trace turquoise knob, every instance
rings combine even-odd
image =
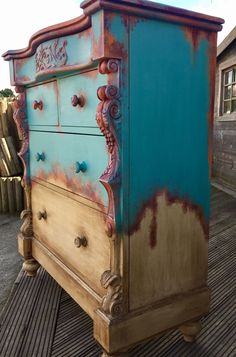
[[[87,170],[87,166],[85,162],[83,160],[80,164],[80,162],[76,162],[75,165],[75,172],[77,173],[81,172],[85,172]]]
[[[37,153],[36,156],[36,160],[39,161],[45,161],[45,155],[42,151],[42,153]]]

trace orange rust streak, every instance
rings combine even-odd
[[[130,16],[129,19],[129,28],[131,32],[132,32],[138,23],[147,21],[147,19],[139,17],[134,16]]]
[[[74,193],[81,194],[81,195],[86,197],[91,200],[95,203],[99,204],[103,209],[105,212],[105,207],[104,203],[102,199],[96,190],[96,188],[89,182],[88,182],[84,184],[76,177],[70,177],[60,168],[58,164],[54,164],[52,169],[53,170],[48,173],[41,169],[36,173],[35,177],[36,177],[45,181],[51,182],[55,182],[58,186],[65,187]]]
[[[110,14],[106,14],[105,23],[105,34],[104,32],[105,48],[107,48],[108,49],[109,57],[127,59],[128,55],[128,54],[124,47],[124,43],[120,43],[115,37],[109,30],[109,25],[112,21],[113,17],[117,14],[113,13],[108,13]]]
[[[187,26],[183,26],[182,28],[187,39],[190,43],[192,47],[194,56],[195,54],[202,39],[208,39],[208,32],[195,28],[191,28]]]
[[[94,31],[92,34],[92,42],[93,54],[93,58],[98,58],[103,57],[104,53],[104,48],[103,43],[104,39],[103,26],[104,21],[103,18],[103,14],[101,11],[100,18],[100,35],[98,40],[95,39]]]
[[[120,57],[126,59],[128,55],[126,50],[124,48],[124,44],[117,41],[117,39],[108,31],[106,31],[105,36],[105,47],[107,46],[108,49],[111,57],[118,58]]]
[[[142,220],[143,220],[146,214],[146,210],[149,209],[151,210],[153,215],[149,229],[149,236],[150,244],[151,248],[155,247],[156,243],[157,234],[158,208],[157,200],[159,196],[165,195],[166,199],[167,205],[178,204],[182,205],[183,213],[187,214],[188,211],[193,212],[200,223],[204,233],[205,239],[207,240],[209,236],[209,224],[205,221],[204,216],[200,207],[191,203],[187,200],[172,195],[166,190],[162,190],[157,193],[146,202],[142,206],[137,216],[136,220],[129,229],[129,235],[132,235],[140,229]]]

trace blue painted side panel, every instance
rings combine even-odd
[[[155,21],[141,22],[135,24],[130,36],[130,156],[130,223],[133,224],[144,203],[151,199],[153,195],[159,191],[166,190],[174,196],[198,206],[201,210],[205,219],[209,220],[209,199],[210,193],[208,163],[208,112],[209,108],[208,57],[208,43],[207,39],[201,39],[194,55],[192,44],[185,35],[183,28],[178,25]]]
[[[107,194],[101,183],[99,182],[99,178],[107,166],[108,162],[108,156],[106,150],[105,139],[100,136],[65,134],[42,132],[38,132],[30,131],[30,171],[31,177],[37,177],[48,180],[55,178],[58,184],[66,181],[69,190],[82,195],[87,196],[86,192],[92,195],[95,194],[99,196],[105,205],[107,205]],[[88,171],[76,173],[76,161],[81,163],[85,161]],[[45,161],[37,161],[36,153],[45,154]]]
[[[27,117],[30,127],[35,125],[42,126],[54,125],[58,125],[57,92],[57,84],[55,81],[34,87],[29,88],[27,91],[27,108],[26,106],[27,113]],[[36,99],[37,102],[42,101],[43,105],[42,110],[33,108],[33,103]]]
[[[93,127],[97,127],[96,118],[96,109],[98,105],[99,101],[97,94],[97,89],[101,86],[107,84],[107,76],[99,74],[98,70],[94,70],[82,74],[70,77],[59,79],[58,84],[59,88],[60,120],[60,126],[70,126]],[[73,95],[82,96],[85,98],[85,103],[83,107],[77,106],[73,107],[71,103],[71,98]]]

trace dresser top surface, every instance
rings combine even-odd
[[[85,0],[80,5],[83,10],[84,14],[74,19],[47,27],[38,31],[30,38],[28,46],[26,48],[17,50],[9,50],[1,56],[6,60],[16,59],[29,57],[35,53],[37,47],[43,42],[63,36],[75,34],[87,29],[92,26],[91,15],[102,9],[109,11],[122,13],[147,18],[158,19],[162,21],[166,21],[178,23],[192,27],[196,27],[212,31],[220,31],[224,22],[223,19],[171,6],[144,0]]]
[[[188,10],[159,3],[153,1],[145,0],[85,0],[80,5],[86,14],[92,13],[100,8],[109,9],[119,10],[123,12],[128,12],[137,15],[137,10],[140,15],[146,17],[150,17],[155,14],[162,13],[167,15],[173,15],[187,18],[200,21],[204,21],[217,24],[219,25],[224,23],[223,19]]]

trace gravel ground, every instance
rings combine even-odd
[[[22,259],[17,250],[17,242],[16,238],[19,231],[20,224],[20,220],[18,216],[6,215],[0,214],[0,316],[3,308],[6,303],[14,283],[21,269],[22,265]]]

